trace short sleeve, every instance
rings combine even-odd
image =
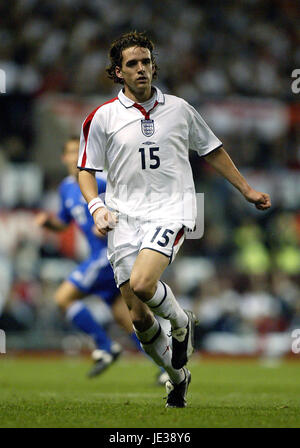
[[[189,118],[189,148],[196,151],[200,156],[204,156],[216,149],[222,146],[222,142],[218,139],[201,116],[190,104],[186,103],[187,110]]]
[[[101,121],[96,108],[96,111],[94,111],[87,117],[82,126],[80,139],[80,143],[78,163],[78,168],[84,168],[93,170],[98,171],[103,171],[105,162],[105,154],[106,138],[105,133],[103,129],[104,127]]]

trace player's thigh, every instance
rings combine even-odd
[[[150,249],[142,249],[139,253],[134,264],[131,274],[130,281],[130,285],[133,290],[137,291],[140,289],[146,290],[155,288],[158,281],[166,268],[169,264],[169,257],[163,254]]]
[[[145,225],[144,231],[145,231],[142,243],[131,274],[131,286],[136,293],[141,297],[138,292],[145,293],[149,295],[151,291],[154,294],[157,282],[166,268],[174,258],[184,239],[184,226],[179,222],[161,224],[149,223]]]
[[[63,308],[67,308],[70,304],[76,300],[83,299],[84,295],[74,284],[66,280],[59,286],[55,293],[54,298],[56,302],[59,306]]]

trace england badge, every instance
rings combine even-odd
[[[155,132],[154,125],[154,120],[150,119],[144,119],[142,120],[141,121],[141,129],[143,134],[147,137],[151,137],[154,133]]]

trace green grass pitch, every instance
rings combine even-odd
[[[195,358],[189,365],[193,376],[188,396],[188,407],[184,409],[166,409],[164,399],[165,393],[164,388],[155,385],[154,380],[156,370],[154,365],[142,357],[125,357],[96,379],[88,380],[85,375],[91,363],[85,358],[42,359],[24,358],[11,358],[1,354],[0,359],[0,386],[1,390],[0,411],[0,427],[24,428],[29,427],[59,427],[138,428],[225,428],[232,427],[241,428],[300,427],[300,399],[299,362],[285,361],[272,368],[267,368],[255,361],[220,360],[212,361]]]

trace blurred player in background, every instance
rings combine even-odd
[[[108,256],[113,266],[116,281],[129,308],[136,333],[144,349],[157,364],[165,368],[171,380],[166,383],[167,395],[166,407],[185,407],[187,390],[192,376],[185,366],[193,351],[194,314],[181,308],[169,287],[160,278],[168,264],[172,262],[184,240],[187,229],[193,230],[196,218],[195,193],[192,173],[188,155],[189,149],[195,150],[242,193],[245,198],[262,211],[270,207],[270,196],[252,189],[235,166],[219,140],[213,133],[195,109],[182,99],[171,95],[165,95],[157,88],[152,85],[152,79],[156,76],[157,68],[153,52],[153,43],[142,33],[133,32],[124,35],[112,43],[110,50],[111,65],[107,70],[109,77],[124,86],[117,97],[97,108],[85,120],[82,128],[78,166],[81,170],[79,174],[80,188],[89,205],[89,209],[100,232],[108,235]],[[106,199],[105,205],[98,196],[95,171],[102,171],[106,167],[108,171]],[[171,321],[172,349],[165,334],[154,314]]]
[[[73,137],[66,141],[63,149],[62,160],[68,171],[69,175],[62,182],[59,189],[60,201],[60,207],[57,217],[43,211],[36,216],[36,224],[57,232],[65,230],[71,221],[75,221],[85,236],[89,244],[90,252],[89,258],[80,264],[58,288],[55,295],[55,301],[65,313],[67,318],[79,329],[92,337],[97,348],[92,354],[95,363],[89,374],[89,378],[100,374],[117,359],[121,352],[121,346],[116,342],[111,340],[102,326],[94,318],[92,314],[81,299],[89,295],[98,295],[110,307],[116,322],[130,334],[136,345],[140,350],[140,345],[135,335],[128,310],[115,283],[112,269],[107,258],[107,239],[98,231],[88,210],[86,201],[82,196],[77,180],[78,174],[77,164],[79,145],[79,138]],[[105,180],[97,178],[98,194],[105,193],[106,185]],[[165,381],[167,375],[160,375],[157,381]]]

